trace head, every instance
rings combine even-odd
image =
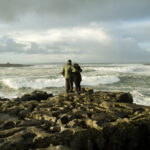
[[[77,67],[80,66],[76,63],[75,62],[73,66],[75,67]]]
[[[67,61],[67,64],[70,64],[71,66],[72,62],[70,59]]]

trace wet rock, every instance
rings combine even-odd
[[[122,93],[121,95],[120,93],[119,99],[118,97],[117,102],[122,102],[129,103],[133,103],[133,98],[131,94],[129,93]]]
[[[131,94],[130,93],[122,92],[109,92],[97,91],[99,92],[95,92],[93,96],[94,96],[94,101],[99,102],[99,101],[103,101],[118,102],[129,103],[133,103],[133,98]]]
[[[6,98],[1,98],[0,96],[0,101],[8,101],[10,99]]]
[[[76,133],[70,144],[71,149],[76,150],[95,150],[99,149],[99,150],[103,149],[103,146],[105,141],[102,134],[96,130],[94,129],[90,129],[88,130],[82,130]]]
[[[10,129],[15,127],[16,123],[12,121],[7,121],[5,122],[4,122],[3,126],[0,128],[6,129]]]
[[[52,126],[49,128],[50,132],[51,133],[60,132],[61,131],[61,127],[59,126]]]
[[[67,124],[69,121],[69,117],[66,115],[64,115],[61,119],[61,123],[63,124]]]
[[[22,127],[28,127],[32,126],[39,127],[44,124],[44,122],[40,120],[38,120],[26,118],[27,119],[29,120],[19,120],[21,121],[17,123],[17,126]]]
[[[25,150],[29,149],[32,145],[33,141],[32,143],[32,140],[35,135],[36,134],[30,133],[24,130],[24,128],[19,128],[21,129],[17,128],[19,129],[14,129],[10,130],[11,132],[6,131],[10,134],[8,134],[6,135],[5,133],[5,137],[0,137],[4,140],[2,141],[4,142],[0,143],[0,149],[4,150],[11,149],[9,150],[14,150],[14,149],[18,150],[22,149]]]
[[[28,109],[24,110],[18,111],[20,112],[16,115],[20,118],[23,119],[27,117],[29,116],[27,115],[29,115],[31,111]]]
[[[5,129],[1,131],[0,132],[0,138],[3,138],[13,135],[18,132],[22,131],[24,128],[14,128],[10,129]]]
[[[49,147],[42,149],[44,148],[39,148],[36,150],[71,150],[71,149],[65,146],[61,145],[56,146],[50,145]]]
[[[91,94],[95,91],[93,89],[89,88],[83,88],[82,87],[81,92],[88,94]]]
[[[150,138],[150,107],[133,104],[133,99],[131,94],[122,92],[111,92],[99,91],[95,92],[91,89],[84,88],[79,96],[75,93],[68,94],[64,93],[54,97],[53,96],[41,91],[36,91],[30,94],[26,94],[20,98],[9,100],[0,101],[0,149],[5,150],[9,149],[16,150],[27,150],[31,149],[46,150],[91,150],[136,150],[137,148],[141,150],[150,150],[150,143],[149,145]]]
[[[30,94],[26,94],[21,97],[20,100],[23,101],[35,100],[38,101],[43,100],[47,100],[48,98],[54,96],[51,94],[49,94],[43,91],[35,91]]]
[[[39,138],[35,138],[33,141],[33,147],[40,148],[45,148],[49,146],[50,144],[50,137],[38,137]]]

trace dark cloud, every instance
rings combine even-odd
[[[59,20],[64,24],[63,20],[68,21],[68,23],[72,21],[78,21],[78,23],[88,22],[93,21],[109,21],[120,20],[137,19],[150,17],[149,15],[150,13],[150,1],[148,0],[91,0],[74,0],[76,1],[70,0],[43,0],[45,1],[37,0],[4,0],[0,0],[0,19],[3,20],[8,21],[12,21],[17,19],[21,19],[25,16],[32,13],[32,14],[36,14],[36,17],[50,19],[51,21],[55,21],[60,23]]]
[[[22,51],[25,47],[26,45],[18,43],[17,43],[12,39],[8,37],[2,37],[0,40],[0,52],[3,53],[11,52],[12,53],[22,53]]]
[[[77,58],[80,62],[84,62],[86,60],[93,62],[110,62],[145,61],[149,60],[150,53],[138,45],[142,45],[147,44],[147,50],[149,45],[150,24],[144,22],[145,20],[149,22],[150,18],[150,0],[42,0],[0,0],[0,29],[1,33],[0,44],[0,53],[3,55],[7,54],[27,56],[29,57],[33,55],[42,55],[40,60],[44,61],[44,57],[58,58],[59,55],[63,59],[67,57],[72,58]],[[142,22],[144,24],[139,24],[138,22]],[[111,41],[107,41],[107,37]],[[106,34],[106,39],[104,38]]]
[[[68,42],[56,42],[52,44],[40,45],[37,43],[33,42],[26,44],[28,45],[15,42],[16,41],[12,39],[7,37],[4,37],[0,39],[0,43],[2,43],[0,46],[0,51],[1,53],[22,54],[30,55],[31,56],[36,54],[41,55],[41,60],[42,58],[43,60],[46,55],[51,55],[52,58],[57,56],[61,57],[62,56],[60,55],[68,57],[67,56],[71,58],[71,56],[77,60],[81,62],[88,60],[91,62],[129,62],[148,61],[150,56],[150,52],[146,51],[142,51],[134,39],[130,38],[129,39],[123,38],[115,38],[108,44],[107,45],[99,43],[98,41],[80,41],[80,39],[75,42],[70,42],[68,45]]]
[[[150,31],[150,21],[148,22],[144,22],[144,21],[141,23],[137,23],[130,25],[126,27],[125,28],[126,33],[127,33],[138,41],[141,42],[149,42],[150,37],[149,39]]]
[[[27,13],[29,9],[27,1],[21,0],[0,0],[0,19],[6,21],[6,22],[10,22],[15,20],[20,16],[22,16]]]
[[[77,54],[82,53],[82,51],[78,49],[78,50],[73,47],[74,45],[70,43],[66,42],[56,42],[52,44],[40,45],[38,43],[34,42],[29,42],[26,44],[19,43],[17,42],[13,39],[9,37],[2,37],[0,40],[0,53],[7,53],[24,54],[30,54],[28,55],[37,54],[45,54],[43,55],[50,54],[68,54]]]

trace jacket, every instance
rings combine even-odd
[[[73,76],[74,69],[71,63],[67,63],[63,68],[63,75],[65,78],[66,79],[71,79]]]
[[[80,72],[82,72],[82,70],[78,64],[76,64],[74,65],[73,78],[74,82],[82,81],[82,78]]]

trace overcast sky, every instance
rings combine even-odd
[[[0,63],[4,63],[8,62],[15,63],[34,63],[57,62],[64,62],[69,59],[71,59],[75,62],[111,62],[115,63],[138,62],[150,62],[150,0],[0,0]]]

